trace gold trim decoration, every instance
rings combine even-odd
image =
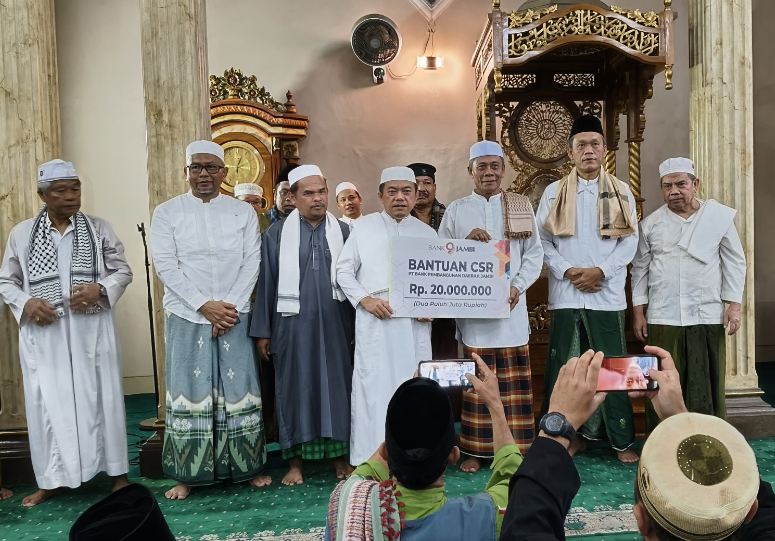
[[[658,15],[653,10],[645,13],[641,13],[640,9],[631,10],[611,5],[609,9],[615,13],[620,14],[645,26],[654,27],[658,27]]]
[[[503,78],[502,71],[500,67],[495,67],[493,71],[494,75],[494,94],[498,94],[502,93],[503,89],[502,84]]]
[[[224,71],[224,75],[220,77],[213,75],[210,76],[210,98],[211,102],[215,102],[227,99],[240,99],[258,102],[278,112],[282,113],[286,112],[286,107],[282,104],[276,101],[267,90],[263,86],[259,88],[257,85],[257,79],[255,75],[247,77],[238,69],[234,68],[230,68]]]
[[[557,4],[546,8],[540,9],[534,12],[535,11],[529,9],[524,12],[512,12],[509,17],[509,28],[514,28],[526,25],[544,16],[557,11],[558,7]]]
[[[673,89],[672,79],[673,71],[673,64],[665,64],[665,90],[669,90]]]
[[[534,309],[528,312],[529,320],[529,326],[531,330],[542,330],[549,329],[551,317],[548,308],[548,303],[537,303]]]
[[[568,36],[598,36],[611,39],[630,49],[647,56],[657,56],[659,52],[659,33],[654,33],[633,28],[623,21],[614,17],[609,17],[591,9],[580,9],[569,12],[561,18],[547,20],[542,24],[529,30],[509,34],[508,57],[513,58],[518,58],[529,52],[541,49],[557,39]]]

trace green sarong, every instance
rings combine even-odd
[[[166,414],[162,463],[165,476],[190,486],[213,484],[218,480],[227,479],[237,482],[253,479],[264,469],[267,458],[262,409],[262,403],[256,363],[256,349],[247,332],[250,326],[248,314],[240,314],[241,320],[225,335],[212,339],[212,325],[192,323],[168,312],[165,318],[166,372]]]
[[[666,350],[671,354],[679,375],[683,396],[687,409],[691,412],[713,415],[726,420],[725,387],[725,330],[722,324],[709,325],[675,326],[648,324],[648,343]],[[648,434],[657,426],[659,420],[650,401],[646,402],[646,427]]]
[[[542,416],[548,412],[549,400],[561,368],[569,359],[579,356],[590,348],[610,356],[620,356],[626,354],[624,311],[599,311],[583,309],[560,309],[551,311],[550,337],[545,372]],[[622,451],[631,446],[635,437],[632,404],[629,395],[623,392],[611,392],[602,405],[577,432],[586,438],[593,440],[608,439],[615,450]]]
[[[316,460],[328,458],[330,459],[349,455],[349,442],[336,440],[329,438],[319,437],[310,441],[295,445],[288,449],[282,450],[282,458],[287,460],[296,456],[301,456],[303,460]]]

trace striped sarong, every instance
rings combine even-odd
[[[534,421],[530,363],[528,346],[483,349],[464,347],[464,356],[469,359],[472,353],[477,353],[498,378],[500,392],[506,418],[520,452],[524,454],[530,447],[534,438]],[[488,408],[475,393],[463,393],[463,405],[461,421],[460,449],[463,454],[484,458],[494,457],[492,424]]]

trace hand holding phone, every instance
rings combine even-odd
[[[419,365],[419,376],[432,379],[438,383],[443,387],[471,387],[472,385],[465,376],[466,373],[476,374],[476,362],[469,359],[456,359],[454,360],[432,361],[421,361]]]
[[[655,391],[658,387],[657,382],[650,377],[650,370],[661,370],[660,358],[656,355],[642,355],[638,356],[607,357],[603,359],[597,385],[597,392],[638,391]]]

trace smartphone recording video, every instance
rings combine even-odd
[[[465,375],[467,373],[476,374],[476,362],[472,360],[459,359],[457,360],[435,361],[422,361],[419,365],[419,376],[429,378],[437,382],[443,387],[472,387]]]
[[[640,390],[657,390],[657,382],[649,377],[651,370],[657,370],[661,369],[659,357],[652,355],[644,355],[640,356],[612,357],[604,357],[599,375],[597,392],[633,391]]]

